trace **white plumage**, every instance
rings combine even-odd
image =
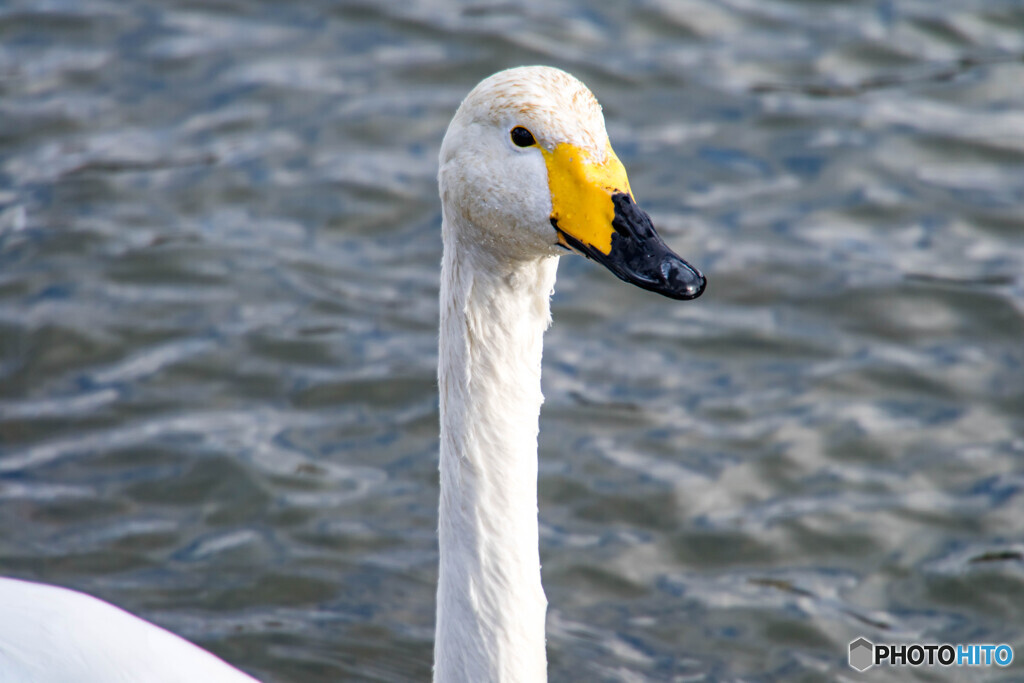
[[[553,290],[558,256],[570,247],[603,263],[623,279],[675,298],[693,298],[703,291],[703,276],[665,248],[652,229],[646,234],[639,211],[614,203],[613,196],[630,194],[625,175],[609,143],[600,106],[584,84],[559,69],[526,67],[501,72],[481,82],[462,103],[446,134],[440,154],[439,186],[442,200],[444,249],[440,298],[439,388],[441,421],[439,538],[440,558],[435,651],[435,682],[546,681],[545,622],[546,600],[541,581],[538,540],[537,444],[543,333],[550,324],[549,299]],[[525,127],[537,144],[520,146],[511,131]]]
[[[184,639],[107,603],[82,593],[58,587],[12,579],[0,579],[0,680],[4,683],[198,683],[254,683],[254,679]]]

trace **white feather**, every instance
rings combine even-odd
[[[479,84],[459,107],[441,146],[439,180],[443,209],[443,254],[440,302],[439,386],[441,427],[439,536],[440,556],[434,672],[436,682],[546,681],[545,626],[546,601],[541,582],[538,540],[537,445],[543,333],[550,323],[549,299],[554,285],[557,262],[557,235],[550,222],[552,207],[546,168],[538,148],[516,148],[508,134],[515,125],[525,126],[545,147],[570,142],[600,158],[608,144],[600,106],[582,83],[560,70],[531,66],[498,73]]]
[[[64,588],[5,578],[0,580],[0,680],[4,683],[197,683],[254,683],[255,679],[230,666],[210,653],[167,631],[93,597]]]

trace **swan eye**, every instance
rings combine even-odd
[[[525,128],[520,126],[516,126],[511,130],[510,135],[513,143],[520,147],[527,147],[535,145],[536,141],[530,131]]]

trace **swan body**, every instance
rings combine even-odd
[[[690,300],[704,291],[704,277],[667,248],[633,201],[624,169],[611,148],[598,102],[582,83],[563,71],[546,67],[523,67],[500,72],[481,82],[461,104],[448,129],[440,152],[439,185],[444,215],[439,341],[440,445],[439,565],[434,676],[436,682],[546,681],[545,625],[546,601],[540,576],[537,493],[537,444],[543,335],[550,322],[550,307],[558,256],[574,251],[602,263],[623,280],[673,298]]]
[[[63,588],[13,579],[0,579],[0,681],[7,683],[215,683],[255,683],[255,679],[230,666],[215,656],[178,636],[91,596]]]
[[[540,576],[537,510],[537,442],[543,333],[550,323],[549,298],[553,290],[558,256],[574,251],[600,262],[623,280],[676,299],[695,298],[704,290],[704,277],[667,248],[633,201],[625,172],[609,144],[600,107],[588,88],[567,73],[547,67],[525,67],[500,72],[480,83],[463,102],[452,121],[441,147],[439,177],[443,214],[443,254],[438,375],[441,419],[439,537],[440,557],[434,675],[437,682],[544,681],[546,677],[544,626],[546,603]],[[88,595],[49,585],[0,578],[0,683],[251,683],[256,680],[180,637]]]

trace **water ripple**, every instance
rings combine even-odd
[[[636,194],[670,244],[709,273],[709,290],[699,302],[679,306],[628,288],[584,259],[563,259],[546,346],[539,485],[551,676],[557,680],[832,680],[846,675],[845,646],[854,637],[1012,643],[1021,630],[1020,460],[1024,450],[1024,247],[1021,236],[1024,12],[1015,0],[808,3],[797,0],[655,0],[600,7],[567,0],[544,3],[215,3],[201,7],[101,0],[14,1],[0,5],[0,566],[5,573],[86,589],[191,637],[268,681],[425,680],[431,668],[436,572],[436,321],[440,241],[435,159],[448,119],[469,88],[484,75],[513,64],[547,62],[572,70],[595,90]]]

